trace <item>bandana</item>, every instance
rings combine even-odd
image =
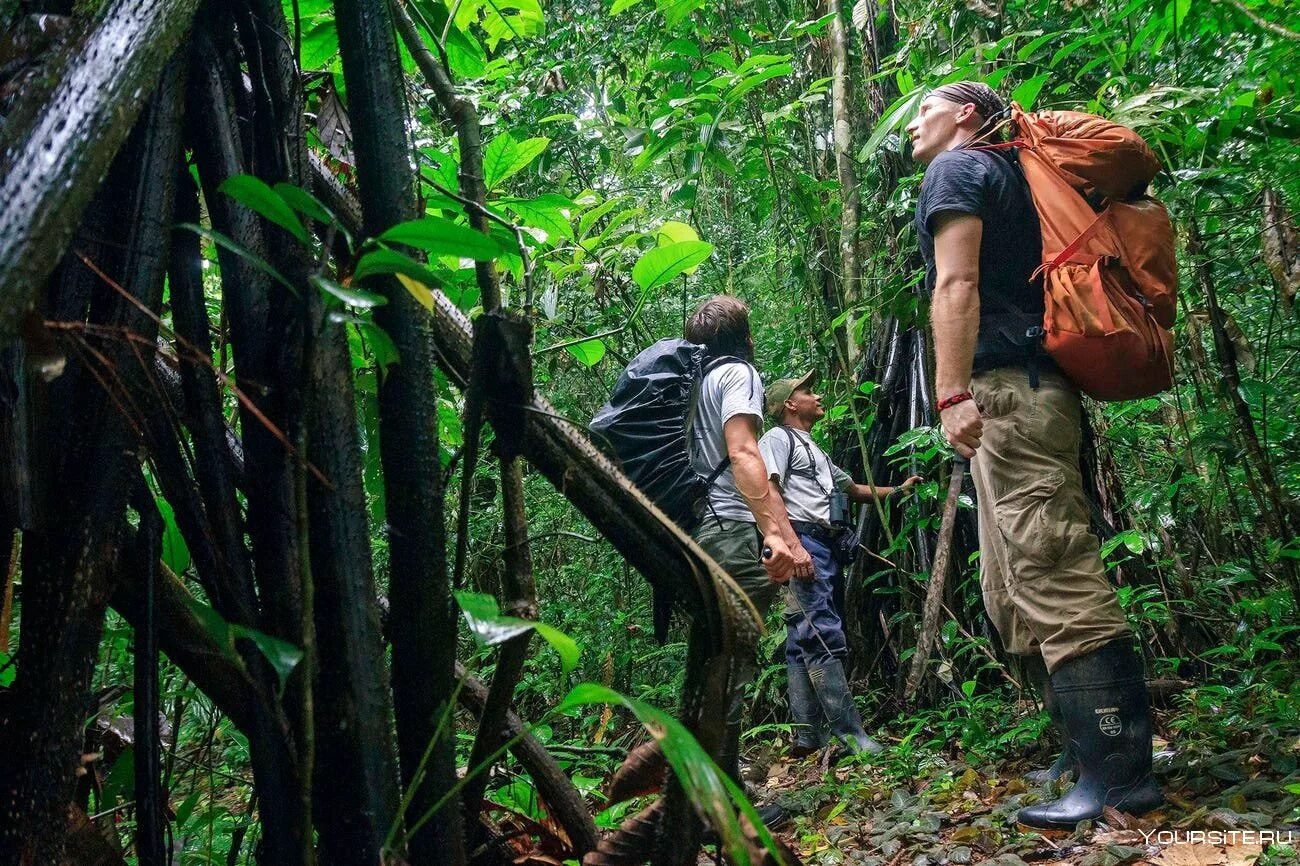
[[[980,82],[962,81],[943,85],[933,90],[930,95],[962,105],[969,103],[974,104],[976,111],[986,122],[999,117],[1006,111],[1006,105],[999,95],[989,86]]]

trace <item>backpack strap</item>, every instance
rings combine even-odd
[[[794,450],[797,442],[803,445],[809,457],[809,471],[807,476],[815,483],[820,491],[829,497],[832,493],[824,489],[820,481],[816,460],[811,445],[798,439],[789,426],[784,424],[780,426],[785,432],[789,440],[789,447],[785,477],[787,478],[791,475]],[[834,483],[832,471],[832,484]],[[827,456],[828,463],[830,458]]]

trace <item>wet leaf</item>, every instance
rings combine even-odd
[[[752,864],[754,859],[735,809],[739,808],[750,820],[761,843],[769,851],[777,850],[775,842],[741,789],[721,771],[682,723],[667,713],[650,705],[627,697],[606,687],[590,683],[583,683],[573,688],[554,712],[561,712],[594,704],[614,703],[630,709],[661,747],[678,781],[695,807],[717,831],[726,854],[737,864]]]
[[[187,597],[186,602],[204,629],[230,658],[243,664],[235,643],[239,639],[248,639],[260,650],[277,674],[280,688],[283,689],[288,677],[303,657],[302,650],[290,643],[241,624],[229,622],[211,607],[191,597]]]
[[[309,243],[309,236],[295,212],[278,193],[262,180],[252,175],[242,174],[229,177],[219,185],[218,191],[229,196],[270,221],[283,228],[304,244]]]
[[[379,236],[380,241],[414,247],[433,255],[449,255],[481,261],[489,261],[501,254],[501,247],[493,238],[468,226],[437,216],[427,215],[421,218],[397,224]]]
[[[502,614],[495,598],[489,594],[461,591],[454,594],[471,633],[479,642],[489,646],[494,646],[534,631],[546,641],[560,657],[563,672],[566,676],[576,666],[580,653],[578,646],[569,636],[549,625]]]
[[[176,575],[182,575],[189,566],[191,560],[187,545],[176,523],[173,509],[163,496],[155,497],[155,504],[163,521],[161,557],[164,564]]]
[[[565,347],[567,351],[586,367],[593,367],[606,355],[606,345],[602,340],[592,339]]]

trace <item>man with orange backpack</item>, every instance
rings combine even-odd
[[[1048,776],[1074,772],[1078,782],[1062,799],[1020,809],[1018,821],[1036,828],[1073,828],[1077,822],[1099,818],[1105,806],[1138,815],[1156,808],[1164,798],[1151,776],[1151,723],[1142,663],[1133,646],[1134,637],[1104,570],[1097,537],[1091,533],[1079,462],[1082,419],[1079,387],[1044,350],[1043,242],[1038,212],[1014,150],[989,145],[1010,111],[993,90],[980,82],[959,82],[936,88],[921,103],[918,115],[907,127],[915,158],[927,166],[916,209],[916,225],[926,266],[936,360],[936,394],[944,434],[962,457],[970,460],[978,501],[982,589],[987,610],[1008,652],[1023,656],[1036,677],[1065,743],[1065,752]]]

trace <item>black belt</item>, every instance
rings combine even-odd
[[[790,520],[791,526],[796,533],[806,535],[824,544],[829,544],[833,537],[833,529],[822,524],[804,521]]]

